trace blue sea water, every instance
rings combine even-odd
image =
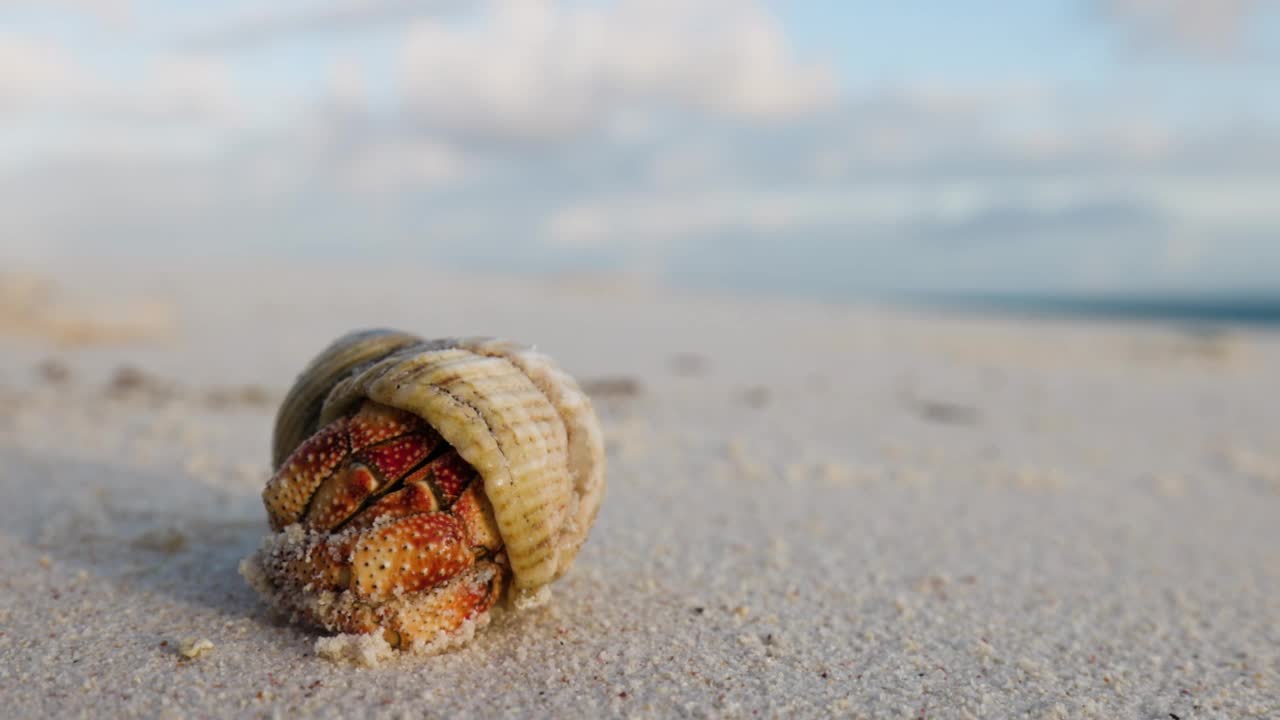
[[[806,298],[839,304],[872,302],[933,310],[993,314],[1010,314],[1034,317],[1073,317],[1106,320],[1145,321],[1186,325],[1221,326],[1280,327],[1280,290],[1156,292],[1130,291],[1083,293],[1062,292],[900,291],[868,288],[841,278],[838,273],[796,273],[792,276],[763,278],[744,273],[714,276],[676,273],[665,277],[675,287],[696,291],[725,291],[732,294]]]
[[[1041,316],[1082,317],[1100,319],[1136,320],[1207,326],[1227,326],[1280,327],[1280,293],[1237,296],[1218,295],[1210,296],[1187,295],[1183,296],[1140,295],[1108,296],[1036,295],[963,295],[918,297],[907,302],[935,308]]]

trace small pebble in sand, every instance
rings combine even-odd
[[[708,364],[706,359],[700,355],[688,352],[674,354],[669,360],[669,366],[672,373],[681,376],[700,376],[706,373]]]
[[[336,663],[346,662],[366,667],[375,667],[394,656],[395,650],[382,636],[369,634],[340,634],[333,637],[323,637],[316,640],[314,647],[315,654]]]
[[[256,385],[247,385],[240,387],[237,394],[240,402],[245,405],[260,407],[270,405],[272,401],[272,395],[263,387]]]
[[[1250,447],[1232,444],[1220,448],[1220,455],[1227,468],[1238,475],[1260,482],[1280,492],[1280,459]]]
[[[754,386],[744,391],[741,396],[744,403],[749,407],[756,409],[764,408],[769,402],[771,395],[769,389],[763,386]]]
[[[634,397],[643,393],[643,387],[637,379],[629,377],[605,377],[584,381],[581,385],[582,390],[594,398],[609,398]]]
[[[68,366],[63,362],[57,359],[49,358],[40,363],[37,368],[37,372],[42,380],[50,384],[60,385],[66,383],[70,378],[71,372]]]
[[[222,409],[238,407],[264,407],[270,404],[272,399],[271,395],[266,389],[256,385],[245,385],[237,387],[217,387],[207,390],[205,394],[205,401],[208,406],[214,409]]]
[[[1181,498],[1186,494],[1187,486],[1187,481],[1182,475],[1162,473],[1154,476],[1151,481],[1156,492],[1161,495],[1168,498]]]
[[[148,376],[140,370],[131,366],[122,366],[116,370],[109,382],[109,389],[114,392],[130,392],[141,388],[149,382]]]
[[[922,419],[934,423],[948,425],[970,425],[977,424],[981,418],[977,408],[957,403],[927,400],[916,403],[915,410]]]
[[[195,639],[189,638],[181,641],[178,650],[180,655],[190,660],[196,659],[213,651],[215,647],[211,641],[205,638]]]
[[[138,368],[126,365],[118,368],[107,383],[106,389],[107,395],[119,398],[134,398],[143,397],[153,401],[162,401],[172,398],[175,392],[174,384],[162,380]]]
[[[166,554],[175,554],[185,549],[188,542],[186,536],[179,530],[172,528],[154,528],[143,533],[132,541],[133,546],[137,548],[159,552]]]

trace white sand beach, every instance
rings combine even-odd
[[[447,275],[417,268],[245,264],[155,272],[50,268],[0,283],[0,717],[427,717],[1272,718],[1280,716],[1280,335],[1252,331],[1190,332],[1168,327],[929,314],[877,307],[690,295],[607,279],[521,280]],[[316,656],[317,633],[271,613],[236,570],[267,530],[262,501],[274,407],[309,358],[343,331],[390,326],[429,336],[492,334],[534,344],[560,361],[592,394],[608,440],[609,492],[591,538],[545,608],[505,614],[459,651],[365,667]]]

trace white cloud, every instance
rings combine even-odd
[[[306,0],[302,2],[277,2],[254,5],[250,11],[188,33],[181,44],[187,48],[205,51],[224,51],[254,48],[285,40],[328,33],[340,35],[362,27],[386,25],[424,14],[456,9],[467,6],[466,0]]]
[[[1258,0],[1100,0],[1104,13],[1128,25],[1139,44],[1157,45],[1204,54],[1219,55],[1231,53],[1237,49],[1245,33],[1251,15],[1264,4]]]
[[[1270,179],[1203,179],[1141,174],[1125,177],[1100,177],[1091,174],[1077,177],[975,177],[941,180],[915,177],[823,186],[800,184],[777,187],[750,187],[729,176],[701,188],[641,189],[577,198],[544,215],[540,236],[549,246],[567,248],[622,248],[690,242],[748,234],[790,239],[842,227],[846,235],[900,233],[904,242],[914,238],[932,243],[1015,245],[1047,237],[1065,239],[1115,230],[1161,232],[1170,227],[1210,235],[1213,228],[1237,234],[1278,224],[1280,217],[1270,197]]]
[[[342,113],[354,112],[358,113],[367,110],[368,91],[366,78],[358,64],[351,60],[344,58],[336,62],[331,69],[329,80],[327,100],[335,111]]]
[[[237,94],[225,64],[213,60],[175,56],[153,57],[139,76],[127,83],[95,69],[74,55],[70,49],[50,42],[0,36],[0,107],[12,112],[58,112],[74,115],[82,120],[119,121],[230,121],[239,110]],[[16,118],[11,114],[6,120],[12,123]]]
[[[97,19],[113,23],[117,23],[129,19],[132,8],[132,0],[5,0],[4,5],[33,8],[37,7],[41,8],[52,7],[88,15]]]
[[[463,240],[448,258],[550,268],[563,259],[626,265],[640,258],[660,266],[703,257],[706,269],[768,274],[776,257],[785,256],[788,272],[823,274],[831,281],[949,283],[953,273],[976,286],[1002,273],[1037,282],[1036,263],[1084,273],[1072,257],[1079,237],[1101,258],[1126,258],[1107,277],[1123,281],[1141,255],[1188,275],[1228,253],[1259,245],[1280,222],[1273,200],[1280,137],[1269,125],[1233,126],[1224,111],[1188,119],[1165,115],[1149,96],[1111,86],[1083,99],[1037,85],[964,87],[955,82],[843,90],[831,67],[797,53],[763,0],[479,0],[470,13],[425,14],[450,3],[387,0],[308,1],[279,5],[202,32],[192,43],[229,52],[162,54],[171,44],[141,49],[125,63],[101,63],[70,36],[60,45],[0,35],[0,221],[0,237],[18,237],[25,248],[135,243],[199,253],[217,247],[339,247],[354,237],[410,252],[443,240]],[[377,37],[341,35],[345,29],[412,17],[390,64]],[[310,45],[266,46],[302,34]],[[1151,3],[1113,1],[1128,14]],[[258,76],[259,61],[289,60]]]
[[[782,236],[802,234],[807,230],[844,226],[851,230],[881,229],[923,218],[958,221],[993,201],[992,190],[961,185],[893,183],[870,186],[816,187],[800,186],[766,189],[743,187],[727,177],[720,179],[731,186],[678,190],[635,191],[579,200],[548,214],[542,226],[543,237],[553,246],[573,247],[633,246],[697,240],[709,236],[725,236],[736,232]]]
[[[836,95],[835,77],[828,67],[795,59],[778,22],[754,2],[718,2],[686,3],[627,0],[603,7],[509,0],[491,5],[477,22],[462,25],[438,20],[419,21],[410,32],[403,53],[405,99],[418,122],[428,127],[481,139],[512,141],[557,141],[607,126],[629,114],[697,111],[752,120],[788,118],[828,105]]]
[[[377,194],[403,190],[422,191],[457,180],[464,174],[466,167],[463,155],[453,147],[439,142],[421,139],[379,140],[359,149],[346,171],[348,182],[353,190]]]
[[[723,140],[712,138],[698,138],[673,141],[654,150],[648,161],[648,176],[652,183],[659,187],[704,187],[708,184],[721,182],[731,170],[732,162],[729,156],[732,151]]]
[[[225,63],[207,59],[176,56],[157,59],[136,86],[107,88],[98,98],[107,111],[141,118],[160,119],[231,120],[241,109],[237,91]]]
[[[18,110],[60,100],[87,88],[87,73],[75,59],[61,47],[52,43],[12,36],[0,35],[0,108]]]

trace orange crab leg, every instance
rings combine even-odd
[[[436,586],[455,576],[475,562],[462,526],[455,518],[445,513],[430,513],[412,516],[367,530],[356,540],[351,557],[351,588],[357,595],[373,601],[383,601],[400,594],[425,590]]]
[[[438,435],[420,419],[408,413],[373,403],[365,403],[354,415],[337,419],[319,430],[294,450],[267,484],[263,496],[272,528],[277,531],[300,520],[310,529],[332,529],[350,517],[372,495],[391,486],[444,444]]]
[[[416,431],[429,428],[422,420],[414,415],[388,406],[366,401],[349,419],[348,423],[352,452],[358,452],[367,447]]]
[[[443,633],[451,633],[468,621],[481,616],[493,607],[501,596],[507,576],[506,569],[493,561],[479,561],[436,586],[413,593],[374,591],[380,597],[389,598],[378,603],[356,592],[343,592],[354,576],[351,565],[339,559],[351,557],[350,543],[321,542],[302,556],[291,552],[269,557],[268,564],[276,565],[273,574],[286,585],[282,598],[298,613],[331,632],[370,633],[382,629],[384,638],[393,646],[406,648],[418,641],[432,642]],[[328,601],[337,612],[318,612],[319,607],[307,601],[307,597],[327,591],[340,593]]]
[[[477,474],[454,450],[450,449],[406,478],[406,482],[420,479],[428,481],[435,490],[442,507],[450,507],[455,503],[465,489],[479,478]]]
[[[479,475],[457,455],[456,451],[450,449],[405,476],[402,487],[384,495],[351,519],[346,527],[368,527],[381,518],[400,518],[419,513],[449,510],[456,504],[465,489],[479,482]]]
[[[435,491],[427,480],[423,479],[414,480],[406,479],[402,487],[384,495],[348,521],[343,530],[357,529],[361,530],[366,529],[380,521],[385,522],[415,515],[440,511],[441,507]]]
[[[301,518],[317,488],[346,460],[350,452],[350,444],[346,418],[340,418],[315,433],[294,450],[267,484],[263,492],[263,499],[272,529],[278,531],[296,522]]]
[[[482,562],[415,602],[412,606],[403,608],[383,621],[384,637],[393,647],[409,648],[416,642],[431,642],[444,635],[458,630],[465,622],[475,619],[492,608],[502,593],[505,577],[504,569],[491,562]]]
[[[356,453],[349,462],[323,482],[313,496],[303,524],[309,529],[328,530],[336,528],[353,516],[370,498],[392,486],[414,466],[426,460],[432,452],[443,443],[436,433],[417,432],[388,440]]]
[[[293,584],[328,590],[350,589],[364,600],[381,601],[400,594],[430,589],[444,583],[474,564],[483,552],[483,548],[473,549],[471,534],[463,521],[448,513],[430,512],[379,523],[364,529],[348,529],[333,535],[315,534],[306,551],[276,558],[276,570]]]

